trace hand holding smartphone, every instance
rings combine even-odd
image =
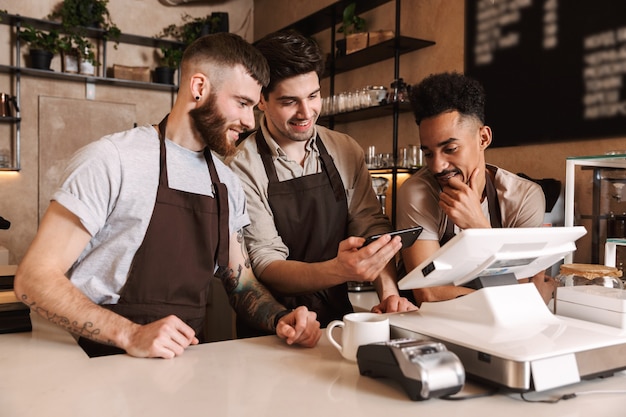
[[[420,225],[416,227],[399,230],[388,233],[379,234],[368,237],[362,247],[366,246],[385,234],[389,234],[392,238],[396,236],[401,236],[402,246],[403,249],[409,247],[416,241],[418,237],[421,233],[423,229]]]

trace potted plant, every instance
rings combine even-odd
[[[64,0],[62,3],[58,4],[54,11],[47,16],[51,20],[60,21],[63,28],[63,32],[84,37],[86,36],[86,32],[85,28],[96,28],[104,30],[103,39],[109,39],[118,40],[121,34],[120,30],[112,20],[108,8],[108,4],[109,0]],[[115,47],[118,46],[116,41]]]
[[[61,37],[59,43],[59,50],[62,56],[62,67],[64,72],[73,73],[79,73],[85,75],[95,75],[95,67],[99,65],[96,55],[94,51],[94,45],[88,39],[76,34],[69,34]]]
[[[29,44],[30,58],[30,67],[39,69],[50,70],[50,64],[53,57],[59,50],[59,45],[60,39],[58,31],[54,30],[47,32],[36,28],[29,24],[25,24],[23,29],[19,31],[19,37],[27,43]]]
[[[185,47],[200,37],[207,34],[228,31],[228,13],[213,13],[204,17],[194,17],[186,13],[182,15],[182,24],[172,24],[165,27],[155,37],[159,39],[168,39],[180,42],[180,45],[162,46],[159,49],[160,54],[156,52],[157,61],[161,64],[155,68],[154,77],[155,82],[160,83],[173,84],[173,79],[174,73],[179,66]]]
[[[176,40],[183,43],[184,45],[188,45],[194,41],[199,37],[208,34],[223,31],[228,31],[228,13],[213,13],[204,17],[194,17],[186,13],[182,15],[182,24],[172,24],[163,28],[161,32],[155,36],[158,38],[166,38]]]
[[[61,54],[62,62],[62,71],[68,73],[79,73],[79,63],[80,53],[74,41],[74,37],[70,35],[65,35],[60,37],[59,44],[59,50]]]
[[[179,67],[182,57],[184,51],[182,46],[162,46],[160,49],[161,55],[157,55],[157,61],[161,64],[155,68],[154,77],[154,83],[174,84],[174,73]]]
[[[76,48],[79,54],[79,73],[85,75],[95,75],[95,69],[99,64],[93,49],[94,45],[85,38],[81,37],[75,37]]]
[[[367,41],[368,35],[365,31],[366,25],[366,20],[363,18],[356,15],[356,1],[347,5],[343,11],[342,22],[337,31],[344,34],[344,39],[337,41],[337,51],[339,56],[345,55],[367,47]]]

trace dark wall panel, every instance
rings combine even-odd
[[[494,146],[507,146],[626,135],[626,0],[466,0],[466,53],[465,72],[482,82],[487,92],[487,122],[494,130]]]

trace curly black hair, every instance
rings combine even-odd
[[[270,69],[270,81],[268,85],[262,89],[263,96],[267,99],[269,94],[279,82],[295,76],[315,72],[320,78],[324,70],[324,57],[317,43],[312,39],[307,37],[292,29],[274,32],[267,35],[255,43],[256,48],[264,55],[268,62]]]
[[[486,97],[483,87],[477,80],[456,72],[445,72],[447,73],[432,74],[411,89],[410,100],[416,122],[419,126],[423,119],[435,116],[450,111],[457,111],[463,115],[474,117],[485,124],[485,107]]]

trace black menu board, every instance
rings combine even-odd
[[[486,119],[494,132],[493,146],[507,146],[626,135],[626,0],[466,0],[465,73],[477,79],[484,85],[487,95]]]

